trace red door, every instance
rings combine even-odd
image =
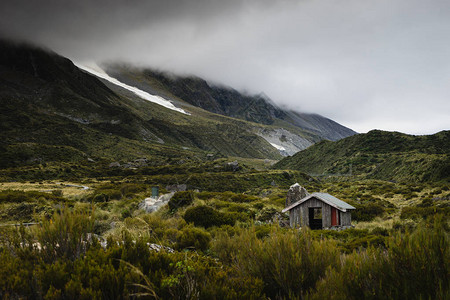
[[[332,226],[336,226],[338,225],[337,218],[337,209],[333,207],[331,209],[331,224]]]

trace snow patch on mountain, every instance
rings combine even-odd
[[[281,155],[286,156],[292,155],[299,151],[303,150],[312,145],[314,141],[311,141],[297,134],[295,134],[283,128],[275,129],[270,129],[266,128],[264,129],[260,129],[255,133],[263,138],[279,151]]]
[[[132,86],[123,83],[116,79],[111,77],[102,69],[98,65],[94,63],[84,64],[74,63],[77,67],[94,75],[98,77],[106,80],[116,85],[128,90],[132,92],[141,98],[175,111],[188,115],[191,115],[184,110],[173,105],[171,101],[159,96],[152,95],[144,91]]]
[[[281,151],[285,151],[286,149],[283,147],[274,143],[269,142],[272,146]]]

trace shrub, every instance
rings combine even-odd
[[[408,231],[412,231],[417,225],[417,223],[411,220],[404,220],[401,222],[397,221],[393,223],[392,227],[392,231],[395,232],[401,232],[403,233]]]
[[[207,228],[214,226],[229,225],[234,225],[235,221],[231,213],[222,213],[208,206],[201,205],[203,206],[198,206],[187,209],[184,216],[185,222],[192,223],[196,226],[201,226]]]
[[[107,195],[107,197],[111,200],[118,200],[122,199],[122,193],[118,190],[107,190],[103,191],[103,194]]]
[[[249,276],[258,278],[262,280],[264,284],[264,292],[270,299],[281,298],[293,298],[298,297],[315,287],[317,281],[324,275],[326,270],[330,267],[337,267],[339,262],[339,257],[337,248],[334,242],[326,240],[315,241],[311,236],[307,229],[301,232],[295,231],[282,232],[277,226],[273,226],[271,232],[267,238],[263,239],[259,239],[256,231],[250,229],[231,239],[237,240],[232,244],[241,245],[241,247],[235,247],[235,252],[231,255],[235,257],[235,267],[245,276]]]
[[[264,204],[259,202],[260,203],[257,203],[253,204],[253,207],[258,210],[260,210],[264,208]]]
[[[62,197],[63,195],[63,191],[60,189],[56,190],[54,190],[52,191],[52,195],[59,197]]]
[[[420,203],[416,206],[421,207],[429,207],[433,205],[433,202],[431,198],[426,198],[422,200],[421,203]]]
[[[109,197],[108,195],[104,193],[99,193],[101,194],[97,194],[93,196],[93,199],[92,197],[93,202],[98,203],[108,202],[110,198]]]
[[[40,192],[34,191],[27,191],[29,192],[14,190],[6,190],[0,192],[0,203],[14,203],[29,202],[34,201],[40,198],[44,198],[44,199],[53,201],[54,202],[63,202],[66,200],[60,196],[62,195],[51,193]]]
[[[226,266],[213,258],[195,253],[173,253],[150,251],[148,245],[141,239],[133,241],[127,233],[118,240],[108,238],[108,248],[102,249],[97,242],[92,243],[87,251],[71,258],[58,255],[54,248],[49,250],[55,254],[55,258],[51,260],[43,259],[42,254],[47,249],[37,250],[29,242],[34,240],[35,235],[24,239],[24,228],[21,228],[17,235],[11,235],[8,248],[0,248],[0,298],[11,299],[51,299],[55,298],[72,299],[133,299],[139,296],[152,299],[263,299],[261,279],[243,276],[230,266]],[[209,236],[204,230],[189,226],[182,232],[188,237],[186,241],[202,240],[207,241]],[[57,223],[59,229],[64,229],[64,220],[73,225],[86,220],[77,213],[68,213],[70,218],[55,218],[53,224]],[[55,228],[44,226],[41,230],[45,236],[55,234]],[[63,239],[69,240],[65,234],[65,230],[62,230]],[[75,229],[74,233],[78,232],[76,225],[67,227]],[[20,242],[27,240],[25,244]]]
[[[204,200],[206,200],[214,198],[217,194],[220,194],[216,192],[206,192],[202,191],[204,192],[200,192],[196,194],[197,198]]]
[[[231,268],[222,264],[211,258],[193,253],[185,254],[167,256],[169,264],[166,268],[162,268],[161,272],[165,275],[162,279],[160,284],[159,295],[161,299],[263,299],[262,290],[262,282],[256,278],[248,277],[243,277]]]
[[[226,210],[229,212],[234,212],[239,213],[248,212],[248,207],[244,205],[231,203],[232,204],[228,206]]]
[[[356,208],[352,213],[352,219],[356,221],[372,221],[375,217],[380,216],[384,213],[385,210],[384,207],[377,203],[369,203],[364,205],[358,204],[354,204],[355,208]]]
[[[274,208],[264,208],[261,212],[259,216],[257,218],[258,221],[264,222],[268,222],[272,221],[274,217],[274,216],[280,211]]]
[[[131,217],[132,215],[129,209],[124,209],[121,214],[123,220],[124,219]]]
[[[368,235],[366,236],[353,239],[342,245],[344,249],[347,253],[350,253],[355,250],[363,248],[367,248],[371,246],[380,247],[385,247],[386,244],[385,239],[383,236],[375,235]]]
[[[251,202],[259,200],[259,198],[255,196],[253,196],[242,194],[234,194],[230,199],[232,202],[245,203]]]
[[[130,198],[134,196],[135,194],[146,191],[146,185],[138,184],[122,184],[120,188],[120,191],[122,195],[122,197],[126,197]]]
[[[402,219],[418,219],[425,218],[439,214],[444,214],[448,215],[450,212],[450,207],[449,207],[448,207],[426,206],[428,207],[406,207],[402,208],[401,214],[400,217]]]
[[[262,239],[269,236],[271,231],[271,226],[269,225],[259,225],[261,226],[256,226],[255,231],[256,237],[260,239]]]
[[[380,227],[376,227],[371,230],[371,234],[383,236],[387,236],[389,235],[389,231],[385,228]]]
[[[179,191],[181,192],[176,192],[169,201],[168,204],[170,210],[175,210],[179,208],[180,207],[187,206],[193,203],[194,199],[194,196],[192,191]]]
[[[104,221],[96,220],[94,224],[93,231],[94,234],[100,235],[104,233],[110,229],[111,229],[111,225],[109,221]]]
[[[6,209],[2,218],[13,220],[17,220],[32,221],[35,219],[35,214],[43,210],[43,207],[36,205],[38,204],[25,202],[24,203],[20,203],[11,205]]]
[[[208,232],[203,229],[195,227],[191,225],[188,225],[179,232],[177,236],[177,240],[176,249],[184,249],[189,247],[193,247],[196,249],[204,251],[208,248],[210,240],[211,240],[211,236]]]
[[[45,261],[53,261],[59,258],[62,258],[72,260],[83,254],[89,246],[88,234],[93,232],[95,218],[86,212],[72,212],[67,208],[63,208],[60,212],[56,212],[50,220],[42,219],[42,228],[35,228],[35,233],[37,240],[40,244],[42,249],[41,254]]]
[[[422,226],[413,233],[397,234],[389,239],[387,251],[376,248],[370,248],[366,251],[353,253],[344,258],[342,268],[328,271],[326,277],[317,285],[317,291],[309,299],[447,299],[449,295],[450,256],[448,235],[444,230],[442,219],[437,219],[433,229]]]

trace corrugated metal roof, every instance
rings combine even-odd
[[[347,203],[327,193],[315,193],[312,195],[316,195],[319,198],[326,202],[332,203],[336,205],[338,207],[336,208],[349,209],[354,209],[356,208]]]
[[[347,203],[327,193],[314,193],[294,203],[282,210],[282,212],[286,212],[299,205],[305,202],[314,197],[342,211],[346,212],[347,209],[354,209],[356,208]]]

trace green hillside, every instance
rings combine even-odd
[[[335,142],[323,141],[278,162],[273,168],[299,170],[310,174],[319,175],[325,174],[334,175],[342,174],[353,175],[376,179],[419,182],[446,180],[450,180],[450,131],[443,131],[433,135],[423,136],[408,135],[396,132],[386,132],[378,130],[373,130],[366,134],[360,134]]]
[[[52,161],[76,161],[92,159],[124,160],[142,157],[152,158],[156,161],[174,157],[189,159],[195,156],[204,157],[208,151],[224,156],[277,159],[281,157],[278,151],[262,138],[254,133],[256,127],[264,125],[226,117],[218,118],[213,114],[195,107],[190,108],[191,115],[182,114],[145,100],[120,88],[108,85],[95,77],[79,69],[69,60],[54,53],[31,46],[0,41],[0,167],[7,167],[40,163]]]
[[[122,64],[106,64],[104,67],[109,74],[123,82],[147,91],[153,94],[159,94],[170,99],[180,100],[213,113],[261,124],[279,126],[289,129],[314,142],[324,139],[331,140],[336,140],[356,134],[356,132],[329,119],[316,114],[309,114],[296,112],[279,107],[268,97],[264,94],[253,95],[240,92],[229,87],[210,83],[203,79],[195,76],[180,76],[165,72],[148,69],[142,69]]]

